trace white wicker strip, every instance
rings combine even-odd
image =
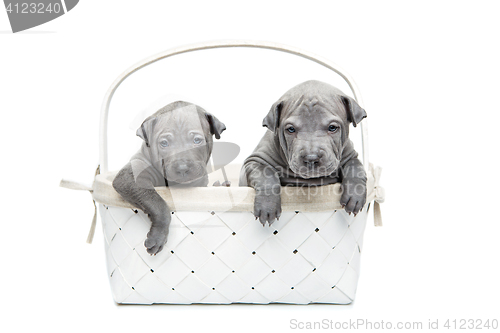
[[[103,227],[108,270],[113,297],[117,303],[130,304],[186,304],[197,303],[218,304],[241,303],[292,303],[297,304],[320,303],[349,304],[354,299],[359,272],[363,235],[369,204],[356,216],[346,214],[344,210],[320,212],[283,212],[280,220],[274,223],[271,228],[261,226],[250,212],[174,212],[166,248],[156,256],[149,256],[143,244],[151,223],[146,215],[133,209],[112,207],[100,204],[99,208]]]

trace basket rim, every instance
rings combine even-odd
[[[235,186],[229,187],[216,187],[212,186],[204,187],[179,188],[162,186],[155,188],[158,193],[166,202],[172,211],[253,211],[255,192],[254,188],[243,186]],[[338,210],[342,209],[340,202],[340,183],[311,187],[299,187],[283,186],[281,194],[282,211],[316,212]],[[106,206],[139,209],[125,200],[113,189],[112,182],[118,171],[109,171],[95,176],[92,194],[95,201]],[[367,172],[367,197],[365,206],[376,198],[375,180],[371,167]]]

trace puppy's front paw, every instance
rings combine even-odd
[[[269,227],[273,223],[275,219],[279,218],[281,214],[281,199],[280,194],[264,193],[260,191],[256,191],[256,194],[254,204],[254,214],[257,220],[258,218],[264,227],[267,220]]]
[[[354,215],[358,214],[364,206],[366,202],[366,186],[365,182],[361,180],[356,180],[350,179],[344,181],[341,186],[342,190],[342,196],[341,194],[340,204],[344,207],[346,212],[350,214],[354,212]]]
[[[168,226],[153,226],[147,234],[147,238],[144,244],[147,249],[147,252],[152,255],[156,255],[158,253],[162,250],[167,240],[168,234]]]

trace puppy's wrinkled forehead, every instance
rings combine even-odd
[[[347,116],[345,108],[340,97],[335,95],[322,95],[312,92],[290,99],[286,102],[283,109],[284,113],[283,119],[288,118],[297,118],[299,117],[305,120],[312,120],[317,118],[321,119],[330,118],[336,118],[343,121],[347,121]]]
[[[160,135],[164,133],[170,133],[174,135],[178,134],[187,133],[193,131],[198,132],[202,134],[206,133],[210,130],[207,123],[203,121],[203,117],[201,117],[195,105],[187,105],[187,106],[175,109],[170,112],[167,112],[161,115],[158,119],[157,125],[155,127],[155,135]]]

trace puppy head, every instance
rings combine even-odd
[[[189,183],[204,177],[207,173],[206,167],[209,160],[213,145],[212,135],[219,139],[221,133],[227,128],[217,118],[196,105],[185,102],[179,101],[170,104],[161,109],[144,121],[136,134],[144,140],[150,161],[163,175],[167,180],[182,184]]]
[[[304,179],[328,176],[338,168],[341,160],[344,146],[348,139],[349,129],[349,122],[355,126],[366,116],[366,112],[359,106],[355,100],[347,96],[337,89],[325,83],[317,81],[307,81],[291,89],[275,103],[263,121],[263,125],[278,135],[280,145],[289,166],[292,171]]]

